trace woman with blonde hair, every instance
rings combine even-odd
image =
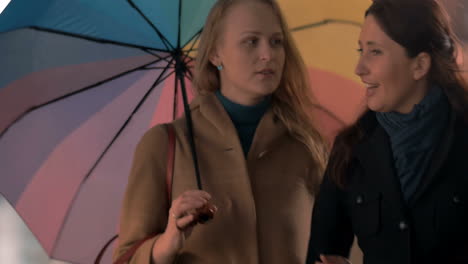
[[[194,86],[198,95],[190,105],[195,145],[203,188],[199,191],[193,170],[188,129],[184,117],[171,123],[175,131],[175,162],[170,201],[167,196],[165,175],[168,138],[165,126],[156,126],[145,134],[137,147],[122,210],[119,246],[113,255],[116,260],[142,241],[129,263],[299,263],[305,262],[313,203],[327,159],[326,145],[312,122],[310,113],[313,103],[304,64],[293,41],[279,7],[275,0],[219,0],[213,7],[207,19],[199,45],[194,77]],[[211,205],[214,220],[199,226],[200,209]],[[158,234],[147,240],[142,239],[152,234]]]

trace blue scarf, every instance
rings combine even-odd
[[[449,118],[450,106],[447,98],[443,92],[439,87],[431,87],[426,95],[420,103],[414,106],[413,110],[409,114],[404,114],[393,112],[384,113],[380,112],[376,114],[378,122],[385,130],[389,136],[393,155],[396,172],[399,178],[404,198],[408,202],[412,194],[414,194],[429,166],[433,152],[437,145],[441,141],[442,134],[448,123]]]

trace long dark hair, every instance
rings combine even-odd
[[[428,53],[431,57],[431,66],[428,76],[428,81],[442,88],[455,112],[468,123],[468,86],[466,80],[462,77],[461,68],[456,62],[458,42],[450,26],[448,16],[444,8],[435,0],[374,0],[365,13],[365,16],[372,15],[385,33],[393,40],[405,48],[408,57],[413,58],[422,52]],[[346,183],[346,172],[350,165],[353,147],[364,137],[366,129],[362,127],[365,117],[369,113],[368,109],[356,122],[339,133],[335,140],[329,163],[329,172],[331,177],[338,185],[343,187]]]

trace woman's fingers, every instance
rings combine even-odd
[[[196,190],[191,190],[183,193],[176,198],[172,203],[171,208],[169,212],[170,216],[174,221],[168,221],[176,224],[177,229],[182,230],[192,225],[196,220],[197,209],[203,208],[208,202],[211,198],[211,195],[204,191]]]
[[[176,225],[180,230],[184,230],[188,227],[189,227],[193,225],[195,220],[196,220],[194,215],[193,214],[189,214],[185,216],[176,220]]]
[[[180,207],[184,207],[185,208],[181,211],[186,210],[187,205],[188,207],[193,206],[193,202],[195,202],[200,206],[201,206],[207,203],[211,198],[211,196],[207,193],[203,191],[195,190],[193,191],[189,191],[185,192],[175,199],[172,203],[172,208],[177,209]],[[175,214],[176,213],[180,213],[181,210],[176,210]]]
[[[327,256],[323,255],[320,255],[320,259],[323,264],[331,264],[333,263],[329,262]]]
[[[210,200],[211,199],[211,195],[208,193],[204,191],[200,190],[190,190],[181,194],[179,197],[198,197],[202,198],[206,200]]]
[[[203,207],[206,203],[205,201],[199,200],[183,200],[175,206],[173,208],[171,212],[175,214],[176,218],[180,218],[186,215],[191,213],[197,209]]]

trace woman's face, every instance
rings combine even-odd
[[[278,88],[282,75],[285,62],[285,52],[283,44],[283,33],[278,18],[268,4],[252,1],[243,1],[232,6],[222,20],[221,31],[216,50],[210,60],[215,66],[222,65],[224,69],[220,70],[221,90],[224,95],[235,102],[246,105],[252,105],[258,103],[267,95],[271,94]]]
[[[403,113],[409,113],[413,109],[414,105],[419,103],[423,98],[427,89],[427,85],[421,85],[421,55],[414,58],[408,58],[405,48],[394,41],[384,32],[372,15],[368,15],[365,20],[359,38],[359,50],[361,54],[357,65],[354,72],[360,77],[366,88],[366,93],[367,105],[370,110],[381,112],[388,112],[393,111]]]

